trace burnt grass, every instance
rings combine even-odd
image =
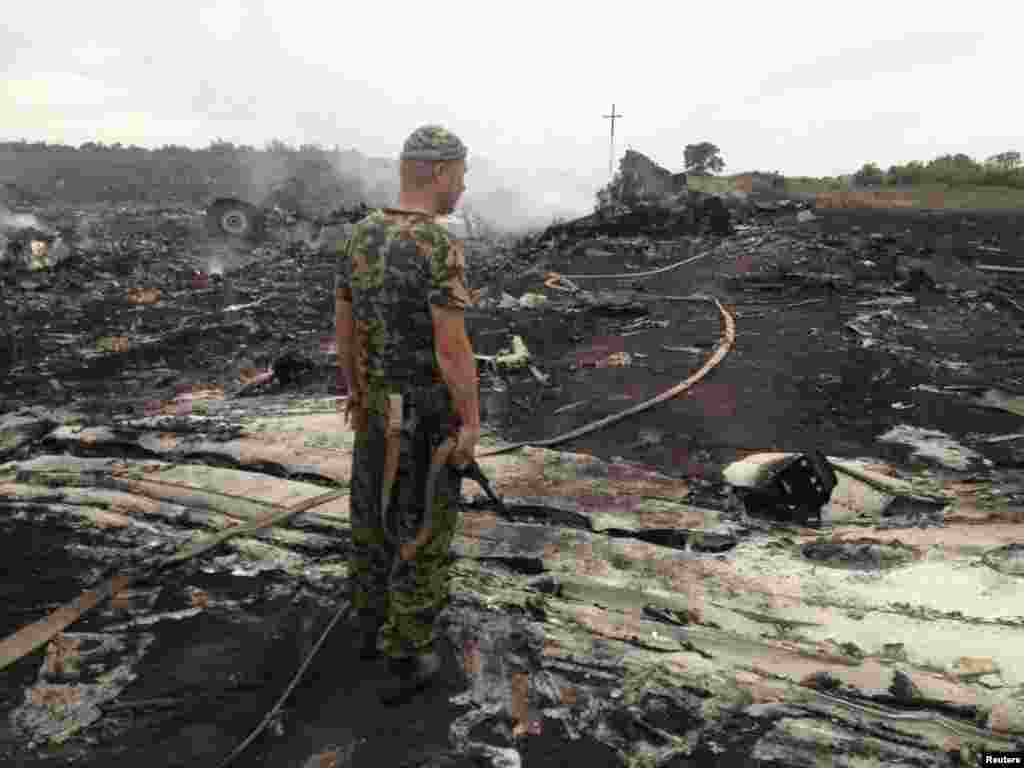
[[[1024,267],[1024,218],[1016,214],[944,214],[839,211],[798,229],[785,224],[678,247],[675,257],[712,248],[706,258],[636,285],[661,296],[711,292],[737,314],[736,346],[717,368],[687,394],[558,448],[639,462],[693,482],[696,503],[715,504],[723,465],[752,451],[821,449],[829,455],[868,456],[914,466],[908,447],[877,442],[878,434],[900,423],[940,430],[954,436],[1024,432],[1024,418],[911,388],[918,386],[979,385],[1024,393],[1022,314],[957,290],[919,290],[916,305],[893,310],[918,321],[919,328],[885,320],[872,333],[911,350],[893,353],[885,343],[867,347],[844,326],[868,308],[856,306],[896,283],[899,264],[911,257],[957,270],[977,261]],[[113,217],[111,238],[50,273],[5,280],[0,413],[28,404],[69,404],[100,421],[125,412],[139,414],[189,388],[219,386],[230,396],[245,368],[267,366],[289,350],[309,363],[290,385],[269,384],[272,395],[338,395],[333,358],[333,262],[326,253],[272,251],[263,257],[235,257],[220,279],[193,281],[192,269],[208,269],[209,248],[197,247],[180,232],[165,235]],[[173,703],[125,706],[100,721],[116,736],[99,751],[80,742],[34,759],[3,747],[8,765],[215,765],[263,718],[331,616],[327,610],[271,588],[285,577],[192,576],[188,578],[219,599],[250,600],[241,623],[232,611],[211,611],[162,626],[123,701]],[[723,330],[711,303],[648,301],[646,319],[667,322],[624,337],[620,329],[642,316],[554,309],[473,310],[467,320],[476,353],[495,354],[519,333],[549,384],[539,384],[528,370],[506,373],[504,391],[494,391],[492,375],[481,364],[481,401],[484,421],[508,441],[550,438],[636,404],[689,377],[711,354]],[[414,766],[447,751],[447,726],[460,711],[448,699],[462,689],[462,674],[450,649],[444,649],[445,684],[397,710],[384,709],[374,697],[384,666],[357,662],[350,629],[337,625],[284,710],[282,736],[266,731],[234,764],[242,766],[305,766],[309,756],[329,747],[353,745],[352,766]],[[513,295],[543,291],[543,273],[617,273],[665,266],[676,258],[646,259],[634,245],[597,241],[482,256],[470,262],[472,287],[494,286],[508,263],[538,265],[534,274],[504,274],[501,287]],[[6,590],[34,583],[33,606],[67,599],[80,590],[90,565],[56,554],[69,534],[64,529],[15,524],[4,529],[10,559]],[[523,753],[525,766],[614,765],[614,754],[590,738],[571,743],[546,729]],[[847,272],[852,281],[840,287],[800,279],[757,285],[751,274],[778,275],[781,263],[790,271]],[[29,684],[43,656],[38,650],[8,670],[7,699]],[[147,338],[123,352],[89,355],[99,337]],[[160,287],[165,301],[140,308],[125,300],[130,287]],[[793,243],[828,244],[829,251],[809,247],[805,264],[793,263]],[[594,367],[616,351],[634,355],[630,366]],[[700,753],[679,765],[726,764],[721,757]],[[999,287],[1022,302],[1021,282],[1004,278]],[[585,290],[614,288],[616,281],[577,281]],[[12,614],[3,620],[5,634],[30,619]],[[434,765],[468,766],[476,763],[449,756]],[[611,256],[586,256],[587,245],[611,252]],[[259,301],[257,306],[225,313],[225,307]],[[978,243],[1004,250],[979,256]],[[755,242],[773,232],[787,240]],[[892,237],[872,246],[872,232]],[[695,347],[698,352],[668,351],[662,347]],[[87,619],[73,631],[90,631]]]

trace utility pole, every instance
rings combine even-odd
[[[606,119],[611,118],[611,124],[610,148],[609,171],[610,178],[613,176],[614,152],[614,124],[616,118],[622,117],[622,115],[615,112],[615,106],[613,102],[611,113],[612,114],[603,116]]]

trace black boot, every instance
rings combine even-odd
[[[441,661],[438,655],[432,651],[418,656],[393,659],[389,660],[389,668],[393,677],[380,689],[379,698],[385,705],[394,705],[402,703],[418,692],[428,687],[435,682],[440,671]]]

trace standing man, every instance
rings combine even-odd
[[[384,703],[397,703],[432,683],[440,669],[434,624],[449,595],[449,550],[459,516],[460,480],[450,463],[440,470],[432,500],[425,500],[426,480],[433,453],[448,436],[458,435],[451,462],[457,466],[472,462],[480,431],[477,375],[474,355],[465,327],[464,310],[473,303],[466,283],[463,247],[437,218],[452,213],[463,191],[467,149],[458,137],[437,125],[426,125],[413,132],[404,144],[400,164],[401,190],[397,207],[374,211],[356,225],[344,253],[339,254],[336,281],[336,326],[338,361],[349,391],[345,414],[355,432],[350,492],[352,546],[349,568],[353,586],[353,605],[361,638],[360,658],[373,659],[383,650],[393,677],[380,693]],[[399,555],[397,546],[414,540],[423,520],[426,503],[432,506],[432,535],[408,560]]]

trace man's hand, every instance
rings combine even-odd
[[[351,426],[352,430],[357,432],[365,429],[365,412],[358,400],[350,394],[345,400],[343,405],[340,399],[336,401],[338,410],[343,412],[344,424]]]

